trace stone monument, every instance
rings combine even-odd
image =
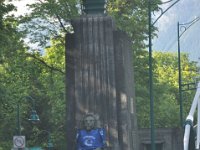
[[[66,35],[66,97],[67,109],[66,120],[67,150],[75,150],[76,140],[76,131],[81,120],[84,114],[91,112],[98,114],[102,123],[106,130],[107,139],[107,150],[138,150],[138,138],[137,123],[134,97],[133,66],[131,45],[131,41],[125,33],[116,29],[113,19],[105,13],[104,4],[105,6],[105,0],[83,0],[83,14],[80,18],[74,19],[71,22],[75,33]]]

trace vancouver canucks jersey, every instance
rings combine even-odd
[[[96,128],[98,129],[89,130],[91,131],[83,130],[78,130],[77,135],[77,150],[93,150],[97,148],[102,148],[104,147],[106,142],[104,141],[106,141],[105,130],[102,128]]]

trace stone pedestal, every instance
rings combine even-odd
[[[77,128],[84,114],[91,112],[99,115],[100,120],[107,131],[108,150],[138,150],[137,139],[137,123],[134,98],[133,66],[131,50],[131,44],[127,36],[123,32],[115,30],[112,18],[104,15],[87,15],[80,18],[72,20],[73,30],[74,28],[74,34],[66,34],[66,89],[67,111],[67,150],[75,150],[75,140],[76,126]]]

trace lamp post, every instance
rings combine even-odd
[[[163,11],[162,8],[159,8],[160,12],[161,11],[160,15],[156,18],[154,22],[152,22],[152,17],[151,15],[152,11],[152,7],[151,7],[153,3],[152,4],[152,0],[148,0],[148,23],[149,21],[148,27],[149,45],[148,43],[149,47],[149,82],[150,104],[150,117],[151,133],[151,150],[155,150],[155,140],[154,117],[154,107],[153,90],[153,77],[152,56],[152,27],[164,14],[180,0],[169,0],[165,2],[161,3],[164,4],[170,3],[172,4]]]
[[[151,4],[152,6],[151,0],[149,0],[148,3],[148,7],[149,23],[149,84],[150,100],[150,117],[151,133],[151,149],[154,150],[155,150],[155,139],[154,122],[154,108],[153,91],[153,80],[152,63],[152,31],[151,27],[152,29],[151,13],[152,9],[151,11]]]
[[[30,99],[32,102],[32,108],[30,117],[31,118],[27,119],[33,123],[38,123],[36,122],[40,121],[39,116],[37,114],[35,107],[35,99],[34,99],[30,96],[26,96],[26,98]]]
[[[21,136],[21,128],[20,113],[20,106],[18,102],[17,107],[17,136]],[[34,105],[33,106],[30,118],[27,120],[33,121],[31,122],[35,122],[34,123],[39,121],[39,118],[36,112],[34,104],[36,102],[34,101],[33,102]],[[32,100],[35,100],[33,98],[29,96],[28,97]],[[19,149],[17,150],[21,150],[21,148],[17,148]],[[16,140],[15,142],[17,142]],[[16,146],[18,147],[18,145]]]
[[[19,107],[20,107],[18,102],[17,109],[17,135],[21,135],[21,126],[20,117],[20,113],[19,110],[20,112]]]
[[[180,39],[181,37],[187,30],[188,29],[195,23],[198,21],[199,21],[200,18],[198,17],[193,20],[189,22],[180,24],[178,21],[177,26],[177,33],[178,49],[178,64],[179,80],[179,94],[180,110],[180,124],[182,128],[183,126],[183,109],[182,94],[182,86],[183,86],[188,85],[188,86],[191,84],[185,84],[183,85],[182,82],[181,66],[181,59],[180,44]],[[181,29],[183,29],[183,30],[180,34]]]

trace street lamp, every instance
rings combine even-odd
[[[182,84],[182,80],[181,67],[181,60],[180,45],[180,39],[181,37],[187,30],[188,29],[195,23],[200,20],[200,18],[198,17],[193,20],[189,22],[181,24],[178,21],[177,26],[177,31],[178,47],[178,63],[179,79],[179,93],[180,109],[180,123],[182,128],[183,126],[183,109],[182,94],[182,86],[188,86],[192,83],[188,84]],[[183,29],[181,33],[180,34],[181,29]]]
[[[161,13],[154,22],[152,22],[152,18],[151,14],[152,10],[152,0],[148,0],[148,18],[149,23],[148,27],[149,31],[149,45],[148,43],[149,49],[149,85],[150,101],[150,116],[151,132],[151,150],[155,150],[155,139],[154,122],[154,107],[153,90],[153,77],[152,56],[152,27],[163,15],[164,14],[173,6],[180,0],[169,0],[165,2],[164,2],[160,4],[165,4],[170,3],[172,4],[163,11],[162,7],[158,9],[162,12]]]
[[[35,103],[34,99],[30,96],[25,97],[28,98],[32,100],[33,101],[33,105],[30,117],[28,120],[32,121],[32,123],[35,123],[39,121],[39,117],[36,112],[35,107]],[[21,128],[20,113],[20,106],[18,102],[17,107],[17,135],[20,136],[21,136]],[[17,149],[21,150],[20,149],[25,146],[25,138],[26,137],[22,138],[17,139],[17,137],[14,141],[14,145],[18,148]],[[21,141],[21,142],[18,141],[22,140]]]
[[[34,100],[31,96],[27,96],[25,97],[31,100],[32,100],[32,108],[30,117],[31,118],[27,119],[33,123],[38,123],[36,122],[40,121],[39,116],[37,114],[35,107],[35,98]]]
[[[27,119],[33,123],[37,123],[36,122],[40,121],[39,117],[36,112],[35,107],[35,100],[30,96],[25,97],[28,98],[32,100],[33,101],[33,105],[30,117],[31,118]],[[21,135],[21,129],[20,114],[20,106],[18,102],[17,109],[17,134],[20,135]]]

